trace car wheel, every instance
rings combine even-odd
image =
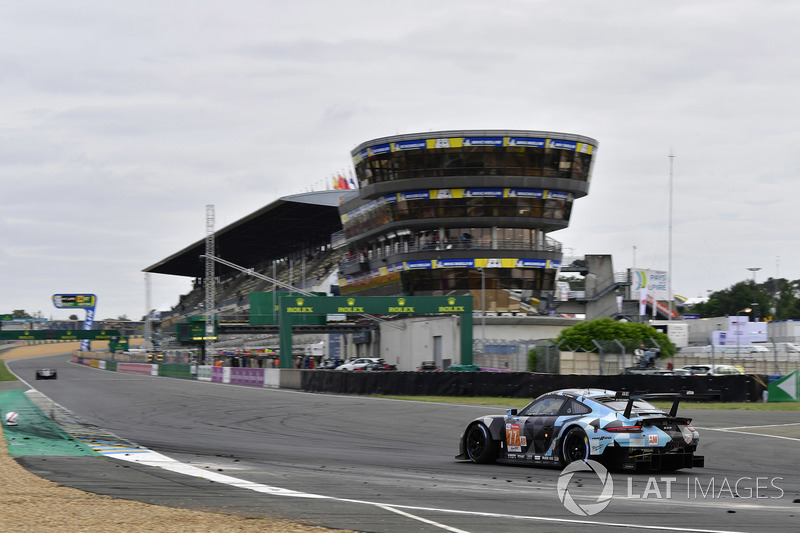
[[[579,428],[575,427],[570,429],[562,439],[561,454],[561,463],[565,466],[575,461],[587,461],[589,458],[589,442],[585,432]]]
[[[465,446],[467,454],[470,460],[476,463],[489,463],[496,461],[498,450],[498,442],[492,439],[487,427],[483,424],[477,423],[469,427],[465,436]]]

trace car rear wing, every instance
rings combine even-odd
[[[626,400],[627,402],[623,415],[626,418],[630,418],[635,399],[672,399],[673,403],[669,412],[669,417],[676,417],[679,404],[682,399],[694,399],[718,397],[721,391],[708,391],[705,393],[698,394],[691,390],[684,390],[676,393],[659,393],[637,392],[632,394],[628,391],[617,391],[615,398],[617,400]]]

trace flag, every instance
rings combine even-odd
[[[639,302],[639,315],[646,315],[647,293],[647,289],[648,288],[644,287],[640,289]]]
[[[338,188],[344,190],[349,189],[347,182],[344,177],[340,174],[338,174]]]
[[[357,183],[354,177],[352,169],[348,169],[349,175],[349,183],[351,184],[351,188],[353,189],[357,189],[358,188]]]

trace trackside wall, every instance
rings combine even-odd
[[[191,365],[167,365],[113,362],[75,355],[72,362],[107,370],[145,375],[186,378],[192,376],[199,380],[248,386],[289,389],[323,393],[418,396],[424,395],[532,398],[553,390],[567,388],[601,388],[615,390],[675,393],[690,389],[697,394],[713,393],[713,400],[727,402],[760,402],[769,380],[769,376],[749,375],[708,376],[610,375],[576,375],[538,374],[526,372],[377,372],[289,369],[264,369],[200,366],[193,369]]]

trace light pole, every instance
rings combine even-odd
[[[762,268],[758,267],[749,267],[746,269],[753,273],[753,309],[754,321],[757,321],[758,317],[756,312],[757,308],[757,301],[756,278],[756,273]]]

